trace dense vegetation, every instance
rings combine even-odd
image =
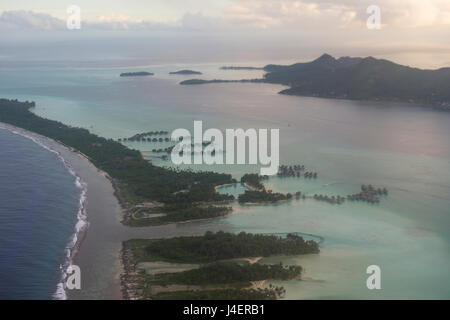
[[[158,295],[144,296],[153,300],[224,300],[275,300],[279,294],[277,292],[285,290],[281,288],[256,290],[248,289],[228,288],[226,289],[202,290],[179,291],[159,293]]]
[[[207,206],[191,204],[182,204],[167,205],[161,208],[156,208],[146,214],[145,210],[138,208],[136,213],[129,217],[128,224],[132,226],[140,226],[159,225],[174,222],[186,221],[200,219],[214,218],[223,216],[232,211],[231,207],[207,205]],[[143,210],[145,216],[139,218],[139,215]],[[151,217],[152,212],[158,214],[157,216]],[[164,215],[159,215],[161,212]]]
[[[289,193],[285,194],[279,193],[275,193],[264,189],[259,191],[247,190],[242,194],[239,195],[238,198],[239,203],[271,203],[288,200],[292,199],[292,194]]]
[[[436,70],[423,70],[401,65],[385,60],[371,57],[363,58],[342,57],[337,59],[325,54],[311,62],[294,64],[289,66],[267,65],[264,69],[269,72],[265,75],[265,82],[284,84],[292,87],[281,92],[286,94],[365,100],[377,100],[411,102],[422,103],[450,108],[450,68],[444,68]]]
[[[286,238],[282,238],[270,235],[262,235],[245,233],[233,234],[220,231],[216,233],[206,232],[204,236],[183,237],[155,240],[130,240],[127,245],[134,247],[134,256],[137,262],[148,261],[156,261],[160,260],[164,261],[186,263],[204,263],[227,259],[275,255],[279,254],[290,255],[313,253],[319,253],[319,248],[316,242],[309,240],[305,240],[301,237],[296,235],[290,235]]]
[[[243,183],[247,183],[248,185],[257,189],[263,189],[264,187],[264,186],[261,182],[261,177],[257,174],[244,174],[241,178],[241,182]]]
[[[226,233],[221,231],[216,233],[206,232],[204,236],[182,237],[155,240],[149,239],[137,239],[123,242],[123,251],[124,267],[127,272],[124,279],[128,279],[132,281],[126,293],[136,297],[136,289],[140,292],[138,296],[151,299],[275,299],[283,295],[286,290],[282,287],[274,287],[253,289],[256,281],[267,280],[287,280],[301,277],[302,270],[301,266],[264,265],[256,263],[252,264],[245,261],[224,261],[231,259],[278,255],[293,255],[315,253],[319,252],[318,244],[312,240],[306,241],[301,237],[290,233],[284,238],[268,235],[260,235],[248,234],[244,232],[237,234]],[[204,264],[196,269],[192,269],[176,273],[148,274],[143,270],[136,272],[136,267],[139,262],[164,261],[175,263],[199,263]]]
[[[0,99],[0,121],[11,124],[56,140],[71,147],[87,156],[95,166],[109,174],[120,186],[121,194],[127,203],[136,203],[148,200],[155,200],[167,204],[177,205],[186,207],[190,204],[195,205],[196,202],[230,200],[233,196],[217,194],[213,186],[235,182],[230,175],[211,172],[203,172],[183,171],[155,166],[143,158],[139,151],[130,149],[111,139],[106,139],[93,134],[86,129],[71,127],[56,121],[41,118],[30,112],[29,108],[34,107],[34,102],[21,102],[14,100]],[[198,218],[200,214],[189,213],[183,213],[192,218],[195,214]]]
[[[164,284],[208,285],[215,284],[229,284],[238,283],[244,286],[250,286],[250,281],[273,280],[286,280],[293,279],[301,275],[302,269],[300,266],[284,266],[280,264],[271,265],[257,264],[259,263],[249,264],[241,264],[234,262],[218,262],[190,270],[177,273],[164,274],[157,277],[158,281]]]

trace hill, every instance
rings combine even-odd
[[[450,108],[450,68],[444,68],[436,70],[424,70],[401,65],[382,59],[376,59],[372,57],[360,58],[342,57],[337,59],[325,53],[317,59],[310,62],[293,64],[288,66],[276,65],[268,65],[264,68],[267,72],[264,79],[265,82],[281,84],[290,86],[290,88],[279,92],[283,94],[363,100],[397,101],[402,102],[420,103],[448,108]]]
[[[170,72],[169,73],[169,74],[173,74],[190,75],[201,75],[202,73],[197,71],[189,70],[178,70],[180,71]]]

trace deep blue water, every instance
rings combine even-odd
[[[60,279],[59,265],[64,261],[64,250],[74,231],[80,191],[74,184],[75,179],[66,169],[56,155],[28,139],[5,130],[0,129],[0,299],[50,299],[56,290],[56,286]]]

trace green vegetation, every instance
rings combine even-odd
[[[177,222],[201,219],[214,218],[224,216],[232,211],[231,207],[210,205],[206,206],[189,204],[180,204],[178,205],[168,205],[161,207],[154,208],[149,212],[145,212],[142,208],[138,208],[129,218],[128,223],[131,226],[140,226],[159,225],[173,222]],[[150,216],[153,214],[157,216],[154,217]]]
[[[251,285],[250,281],[273,280],[288,280],[297,278],[301,275],[302,269],[300,266],[283,266],[282,264],[268,265],[260,264],[256,263],[243,265],[235,262],[218,262],[195,269],[190,270],[177,273],[164,274],[155,276],[155,280],[159,283],[168,284],[184,284],[189,285],[234,284],[234,283],[242,285],[243,287]]]
[[[216,233],[206,232],[204,236],[184,237],[177,237],[168,239],[154,240],[130,240],[125,243],[133,248],[133,254],[135,262],[152,261],[163,261],[183,263],[206,263],[219,260],[249,257],[267,256],[280,254],[287,255],[293,255],[313,253],[319,253],[319,248],[316,242],[309,240],[305,240],[301,237],[296,235],[290,235],[286,238],[282,238],[270,235],[265,235],[251,234],[243,232],[236,234],[226,233],[221,231]]]
[[[123,256],[126,273],[123,279],[128,279],[132,281],[127,293],[134,297],[138,296],[151,299],[275,299],[283,295],[285,291],[283,287],[274,287],[262,288],[263,282],[257,283],[257,281],[272,280],[284,280],[299,279],[303,269],[299,266],[267,265],[256,263],[251,264],[245,260],[251,257],[256,257],[276,255],[293,255],[315,253],[319,252],[318,244],[313,241],[306,241],[301,237],[290,233],[284,238],[268,235],[249,234],[244,232],[237,234],[226,233],[221,231],[216,233],[206,232],[204,236],[185,237],[151,240],[138,239],[123,242]],[[163,261],[173,263],[198,263],[203,264],[197,268],[176,272],[151,273],[147,273],[141,269],[136,270],[135,266],[142,262],[156,262]]]
[[[121,72],[120,77],[125,77],[142,76],[149,76],[154,75],[154,73],[146,72],[144,71],[140,71],[142,72],[130,72],[122,73]]]
[[[215,190],[214,186],[236,182],[230,175],[211,172],[203,172],[183,171],[155,166],[143,158],[139,151],[130,149],[118,142],[100,137],[91,133],[86,129],[71,127],[56,121],[40,118],[28,110],[34,106],[34,102],[21,102],[14,100],[0,99],[0,121],[49,137],[71,147],[87,156],[94,165],[107,173],[113,178],[115,186],[120,188],[119,198],[124,206],[135,204],[146,201],[152,200],[171,205],[168,211],[175,206],[182,208],[179,214],[174,213],[166,222],[172,218],[177,221],[184,215],[190,219],[203,218],[200,214],[205,213],[208,217],[212,215],[211,210],[196,210],[198,203],[228,201],[234,196],[218,194]],[[193,206],[191,210],[187,208]]]
[[[238,199],[239,203],[243,204],[246,203],[273,203],[281,201],[292,200],[292,194],[288,193],[287,194],[277,193],[272,192],[271,190],[267,191],[264,189],[260,191],[245,190],[244,194],[239,194]]]
[[[16,100],[0,99],[0,122],[5,122],[53,139],[73,148],[88,157],[95,166],[109,174],[115,186],[120,186],[120,196],[124,197],[125,204],[153,201],[154,205],[140,205],[129,211],[134,218],[133,225],[155,224],[155,220],[159,223],[197,219],[220,216],[230,211],[229,207],[216,205],[234,198],[229,195],[220,195],[215,190],[214,186],[236,182],[230,175],[207,172],[182,171],[154,166],[143,158],[139,151],[130,149],[111,139],[106,139],[90,133],[87,129],[71,127],[58,122],[38,117],[28,110],[35,106],[34,102],[20,102]],[[243,266],[236,264],[216,264],[201,267],[200,271],[185,271],[184,276],[176,275],[164,276],[168,282],[187,283],[201,283],[205,281],[201,270],[205,274],[216,275],[209,285],[223,284],[228,279],[238,286],[229,288],[217,286],[203,290],[183,290],[172,292],[161,292],[153,294],[145,289],[146,283],[141,274],[135,273],[134,267],[137,262],[156,261],[199,263],[209,263],[228,259],[275,255],[279,254],[288,255],[319,253],[318,243],[311,241],[305,241],[301,236],[289,235],[285,238],[266,235],[254,235],[245,233],[235,234],[220,232],[215,233],[207,232],[203,237],[181,237],[157,240],[132,240],[124,242],[122,256],[126,270],[121,282],[136,284],[138,290],[128,287],[124,289],[126,297],[140,297],[156,299],[212,299],[275,299],[284,293],[284,288],[254,289],[241,288],[243,284],[266,277],[273,279],[288,279],[297,276],[301,271],[298,267],[264,266]],[[160,212],[158,217],[149,217]]]
[[[244,174],[241,179],[241,183],[245,183],[252,187],[253,187],[259,190],[260,189],[264,189],[264,185],[261,182],[261,177],[257,174]]]
[[[200,290],[179,291],[159,293],[155,295],[147,296],[153,300],[274,300],[285,291],[283,288],[265,289],[260,290],[248,289],[226,288],[228,289]]]

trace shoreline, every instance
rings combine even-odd
[[[260,191],[262,190],[255,187],[250,185],[246,182],[244,182],[243,185],[247,188],[253,191]]]
[[[87,156],[62,143],[55,140],[27,130],[6,123],[0,122],[0,129],[5,130],[23,137],[32,141],[48,151],[55,154],[60,162],[61,161],[69,174],[75,178],[75,185],[80,190],[80,194],[77,215],[77,221],[74,227],[75,232],[70,237],[64,251],[66,259],[60,264],[61,270],[60,282],[56,286],[55,291],[52,295],[52,298],[58,300],[68,300],[68,294],[65,287],[64,282],[68,275],[68,267],[72,265],[74,260],[79,252],[84,239],[85,239],[89,226],[88,214],[86,209],[87,201],[87,193],[88,191],[87,184],[78,174],[70,163],[64,157],[61,153],[50,146],[49,143],[55,143],[75,155],[87,161],[92,165]],[[98,169],[100,173],[107,174]]]
[[[150,234],[144,237],[140,234],[145,230],[151,231],[153,227],[134,228],[123,224],[129,205],[123,198],[117,181],[108,174],[95,166],[85,154],[67,145],[56,140],[42,135],[4,122],[0,122],[0,130],[4,129],[28,139],[55,154],[73,176],[77,185],[81,186],[79,211],[84,213],[74,226],[75,232],[70,236],[65,249],[70,250],[66,255],[59,283],[56,286],[51,298],[60,300],[73,299],[105,298],[110,299],[131,299],[130,295],[126,293],[126,288],[134,283],[132,281],[125,281],[128,274],[127,270],[130,266],[124,255],[123,241],[133,238],[152,238]],[[71,290],[67,289],[64,282],[70,274],[66,270],[71,265],[79,265],[82,276],[82,290]],[[191,222],[201,222],[211,218],[204,218],[165,224],[159,227],[170,229],[177,225],[187,225]],[[92,195],[96,193],[106,193],[112,201],[106,203],[97,197]],[[112,206],[118,211],[116,219],[107,212]],[[105,276],[104,261],[110,262],[106,266],[109,273]],[[94,186],[88,180],[92,180],[97,183],[101,180],[100,185]],[[101,284],[100,277],[107,278],[108,282]],[[177,236],[177,232],[173,232],[170,236]],[[79,171],[89,171],[82,174]],[[72,166],[75,161],[77,166]],[[101,275],[96,273],[101,271]]]
[[[75,232],[70,235],[64,252],[66,257],[61,272],[61,277],[51,298],[59,300],[86,299],[92,297],[97,300],[99,296],[109,299],[128,299],[123,294],[124,283],[120,280],[124,273],[125,266],[122,254],[122,242],[130,238],[129,234],[140,233],[137,229],[142,229],[127,226],[123,222],[130,205],[123,199],[117,181],[104,171],[96,167],[90,160],[88,156],[70,146],[51,138],[42,135],[4,122],[0,122],[0,130],[4,129],[31,140],[43,148],[55,154],[71,175],[75,177],[75,183],[81,191],[77,216],[78,220],[74,226]],[[95,260],[92,255],[98,256],[99,250],[103,251],[108,250],[111,266],[106,266],[110,272],[108,276],[112,283],[104,283],[102,289],[96,288],[95,282],[99,276],[93,274],[104,261]],[[67,268],[71,265],[79,265],[82,275],[82,290],[68,290],[64,283],[68,276]],[[96,239],[99,229],[107,237],[113,235],[118,237],[112,241],[102,239]],[[85,269],[91,269],[86,277],[94,279],[86,286],[90,287],[85,290],[86,284],[85,280],[86,274]],[[108,199],[100,199],[92,194],[106,193]],[[109,214],[108,208],[116,211],[116,219]],[[74,162],[78,162],[76,168],[74,166]],[[98,247],[96,251],[93,247]]]
[[[0,130],[4,129],[29,139],[51,152],[55,153],[73,176],[79,178],[85,188],[80,197],[80,210],[86,212],[84,228],[80,228],[78,222],[74,227],[75,231],[69,238],[67,246],[71,250],[61,276],[61,280],[57,285],[51,298],[64,300],[69,299],[129,299],[129,295],[124,294],[124,289],[133,282],[123,282],[126,274],[127,262],[124,257],[123,241],[136,238],[151,238],[159,234],[158,239],[164,233],[164,237],[172,237],[185,235],[183,231],[172,230],[177,226],[186,226],[208,220],[209,218],[170,223],[159,226],[137,227],[130,227],[123,224],[128,204],[120,197],[120,188],[115,180],[108,174],[95,166],[85,154],[54,139],[42,135],[4,122],[0,122]],[[68,277],[67,269],[68,265],[79,265],[81,272],[82,290],[70,290],[65,288],[64,281]],[[149,232],[155,230],[155,235]],[[191,230],[186,232],[191,235]]]
[[[107,246],[116,248],[118,255],[115,255],[116,259],[114,265],[118,265],[119,269],[111,267],[115,275],[114,277],[119,279],[119,288],[120,294],[115,297],[119,299],[139,299],[140,295],[137,284],[142,277],[136,265],[132,263],[131,254],[123,245],[123,239],[117,239],[117,243],[92,246],[92,241],[88,241],[91,245],[85,242],[87,235],[96,237],[95,230],[89,231],[91,224],[87,217],[92,218],[91,211],[87,209],[87,201],[93,197],[87,196],[87,182],[82,179],[77,171],[72,167],[70,159],[69,161],[56,149],[61,148],[86,164],[110,183],[112,190],[109,191],[111,195],[117,202],[120,208],[121,218],[117,223],[121,228],[135,229],[123,224],[123,220],[125,216],[128,205],[123,199],[120,194],[120,188],[115,180],[105,172],[96,167],[85,154],[56,140],[9,124],[0,122],[0,129],[4,129],[20,135],[31,140],[46,149],[56,154],[63,163],[67,169],[76,179],[76,184],[81,186],[80,202],[79,211],[83,213],[82,216],[75,225],[75,233],[71,236],[66,248],[69,252],[61,275],[61,280],[57,285],[53,298],[62,300],[69,299],[79,299],[80,297],[75,291],[69,291],[65,287],[64,280],[68,277],[67,267],[76,263],[80,254],[86,254],[85,251],[90,251],[96,253],[100,253],[98,248],[103,251]],[[184,224],[195,221],[210,220],[210,218],[206,218],[173,223],[173,225]],[[95,226],[107,229],[103,224],[114,223],[114,221],[107,221],[103,219],[101,223],[95,223]],[[95,263],[98,261],[86,260],[88,269],[94,265],[98,267],[102,263]],[[251,190],[256,189],[244,182],[245,187]],[[233,183],[216,186],[216,190],[223,186],[233,185]],[[87,297],[84,292],[80,294],[82,298]],[[88,285],[94,288],[96,283]],[[115,227],[109,231],[114,233]],[[261,203],[255,203],[255,205],[261,205]],[[82,271],[86,267],[82,265]]]

